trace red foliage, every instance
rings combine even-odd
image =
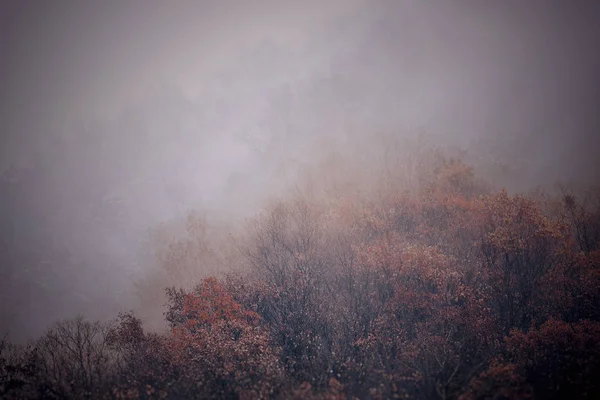
[[[243,398],[264,398],[273,395],[277,389],[281,377],[276,348],[270,346],[268,335],[258,326],[259,316],[254,312],[245,310],[224,288],[215,278],[206,278],[199,286],[196,293],[186,293],[183,305],[183,323],[172,328],[172,337],[168,345],[175,364],[182,375],[193,381],[195,386],[201,385],[205,397],[226,397],[234,394]]]

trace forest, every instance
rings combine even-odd
[[[182,284],[152,289],[166,302],[163,331],[149,330],[135,311],[123,311],[111,321],[92,321],[82,315],[55,323],[41,337],[26,344],[12,344],[6,336],[0,343],[0,398],[178,399],[183,398],[220,399],[393,399],[591,399],[600,397],[600,240],[600,192],[598,188],[562,189],[553,194],[538,192],[514,194],[485,182],[465,160],[439,155],[416,172],[417,183],[409,188],[386,176],[362,188],[325,183],[326,191],[299,190],[274,200],[229,239],[231,269]],[[161,260],[166,275],[192,276],[185,272],[211,260],[199,256],[208,246],[203,218],[189,217],[187,223],[188,237],[169,243]]]
[[[0,356],[0,399],[464,399],[600,399],[600,51],[600,2],[313,0],[78,1],[0,0]]]

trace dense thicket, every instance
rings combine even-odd
[[[387,182],[373,195],[330,195],[325,202],[306,195],[276,202],[253,220],[246,234],[236,242],[240,255],[240,272],[200,280],[193,289],[168,288],[167,334],[146,333],[136,315],[125,312],[109,324],[88,322],[82,317],[56,324],[40,339],[22,348],[3,341],[0,350],[0,395],[9,398],[357,398],[480,399],[531,398],[600,398],[600,351],[600,196],[591,190],[585,195],[564,192],[558,197],[511,195],[504,191],[494,191],[476,182],[471,168],[458,160],[441,161],[414,191],[402,191]],[[175,253],[194,245],[190,242],[170,249]],[[184,260],[176,255],[165,260]]]

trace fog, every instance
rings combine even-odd
[[[194,209],[209,219],[234,223],[255,214],[268,199],[286,192],[309,168],[317,171],[329,157],[351,158],[370,152],[370,163],[384,162],[380,151],[390,137],[400,143],[419,139],[463,155],[498,186],[521,192],[541,186],[550,190],[556,182],[594,182],[598,180],[600,57],[596,48],[600,33],[599,14],[591,2],[451,2],[337,1],[259,2],[253,6],[241,1],[154,2],[11,1],[2,3],[1,67],[0,224],[0,326],[18,340],[37,336],[50,322],[82,312],[93,318],[109,318],[123,308],[141,307],[131,289],[148,268],[147,236],[162,223],[177,221]]]

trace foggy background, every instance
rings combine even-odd
[[[148,232],[195,209],[210,218],[234,221],[253,215],[266,199],[284,192],[305,170],[332,156],[353,157],[380,147],[385,138],[425,137],[427,142],[460,152],[495,184],[520,192],[540,186],[550,189],[557,182],[597,182],[600,117],[599,14],[592,2],[455,1],[269,1],[251,2],[217,1],[112,1],[3,1],[0,25],[0,125],[0,329],[18,340],[38,336],[49,323],[83,312],[90,318],[111,318],[121,309],[141,306],[132,288],[148,266],[144,247]]]

